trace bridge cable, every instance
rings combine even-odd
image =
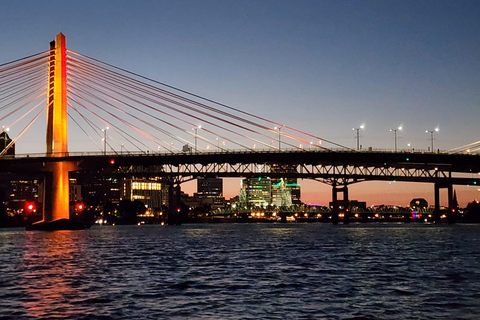
[[[333,142],[307,133],[278,123],[255,115],[241,110],[218,102],[198,95],[192,93],[166,84],[127,70],[101,61],[97,59],[68,50],[70,52],[75,54],[108,66],[122,71],[123,72],[134,75],[135,76],[161,85],[189,95],[194,97],[226,108],[249,116],[259,120],[265,121],[265,122],[303,134],[310,137],[324,141],[339,147],[347,149],[352,149]]]
[[[181,100],[190,102],[190,103],[194,104],[203,108],[207,108],[208,110],[216,112],[229,117],[232,117],[240,121],[248,123],[269,131],[278,133],[281,135],[307,143],[309,143],[309,141],[295,137],[279,131],[275,131],[268,127],[263,126],[251,121],[239,117],[218,109],[201,104],[198,102],[182,97],[161,89],[157,87],[154,87],[145,83],[139,81],[114,72],[110,70],[104,68],[101,70],[105,70],[108,72],[113,73],[118,76],[128,79],[129,81],[127,85],[130,87],[137,88],[137,89],[140,87],[135,87],[129,84],[133,81],[138,82],[142,84],[142,86],[148,86],[153,89],[169,95]],[[319,144],[315,144],[316,147],[320,147],[326,149],[325,147],[321,147]],[[193,109],[197,112],[199,112],[198,109]],[[147,93],[154,95],[153,93],[149,92]],[[166,97],[159,96],[163,99]],[[268,138],[270,139],[273,137],[269,136]],[[98,66],[94,67],[102,68]],[[288,144],[285,142],[284,140],[284,144]],[[79,62],[78,58],[76,61]],[[173,102],[177,103],[178,106],[178,102]],[[145,92],[145,90],[142,91]]]
[[[171,124],[155,117],[149,114],[144,111],[124,102],[117,100],[110,95],[106,95],[113,100],[117,101],[151,117],[152,117],[169,125]],[[140,101],[127,96],[117,92],[113,93],[118,94],[128,99],[145,106],[150,108],[152,107]],[[168,116],[173,117],[178,120],[186,123],[194,127],[197,125],[187,122],[184,120],[164,112],[157,109],[152,109],[162,113]],[[186,113],[180,112],[187,116],[193,117],[197,119],[216,126],[216,124],[210,122],[204,119],[196,117]],[[213,141],[204,138],[199,136],[202,140],[213,144]],[[238,144],[238,143],[225,137],[221,137],[225,140],[227,140],[233,143]],[[192,134],[187,131],[179,127],[175,127],[184,132]],[[251,138],[249,139],[254,140],[261,144],[264,142]],[[87,85],[90,89],[94,90],[99,91],[91,86]],[[215,134],[215,132],[212,132],[207,129],[202,130],[208,132]],[[101,86],[106,90],[112,92],[107,87]],[[230,131],[235,134],[239,133],[231,130]],[[161,103],[156,101],[152,101],[158,104]],[[246,146],[240,145],[241,146],[248,149]],[[188,141],[184,141],[188,144]],[[270,145],[263,143],[268,146]],[[228,130],[227,128],[223,129]],[[245,137],[249,138],[246,135]],[[93,83],[96,84],[96,82]]]

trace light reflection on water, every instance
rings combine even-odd
[[[130,226],[98,227],[82,231],[39,232],[18,230],[0,230],[0,319],[39,319],[43,318],[78,319],[200,319],[279,319],[283,318],[314,319],[479,319],[480,310],[480,225],[360,224],[341,225],[288,223],[284,224],[230,224],[167,226]]]

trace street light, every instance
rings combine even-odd
[[[391,133],[393,130],[394,134],[394,149],[396,153],[397,151],[397,130],[400,131],[402,131],[402,126],[400,126],[396,129],[390,129]]]
[[[106,155],[107,143],[107,130],[109,130],[109,127],[104,128],[106,129],[102,129],[102,130],[104,134],[104,139],[103,137],[104,145],[104,155]]]
[[[359,128],[352,128],[352,130],[356,130],[356,136],[357,146],[357,150],[360,150],[359,137],[360,137],[359,132],[360,129],[364,130],[365,126],[363,123]]]
[[[196,127],[191,129],[195,131],[195,144],[194,142],[195,147],[194,149],[196,154],[197,152],[197,130],[200,129],[201,129],[201,125],[199,125]]]
[[[278,148],[280,152],[281,150],[281,127],[274,127],[275,130],[278,130]]]
[[[431,143],[431,152],[434,152],[434,132],[438,132],[439,130],[439,128],[438,127],[433,130],[427,130],[424,132],[432,134],[431,135],[431,139],[430,137]]]

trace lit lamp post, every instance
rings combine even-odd
[[[396,129],[390,129],[391,133],[393,130],[394,134],[394,149],[396,153],[397,151],[397,130],[400,131],[402,131],[402,126],[400,126]]]
[[[107,145],[107,129],[108,131],[109,127],[104,128],[106,129],[102,129],[102,130],[104,134],[104,139],[103,137],[104,145],[104,155],[106,155]]]
[[[199,125],[196,127],[192,129],[195,131],[195,140],[194,147],[195,145],[194,149],[196,154],[197,152],[197,130],[200,129],[201,129],[201,125]]]
[[[359,137],[360,137],[359,132],[360,128],[361,129],[363,130],[365,127],[366,126],[362,124],[359,128],[352,128],[352,130],[356,130],[356,138],[357,146],[357,150],[360,150]]]
[[[274,127],[275,130],[278,130],[278,148],[280,152],[281,150],[281,127]]]
[[[438,132],[439,130],[439,128],[438,127],[433,130],[427,130],[424,132],[432,134],[431,135],[431,139],[430,137],[431,143],[431,152],[434,152],[434,132]]]

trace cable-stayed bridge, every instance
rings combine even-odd
[[[266,176],[315,179],[332,185],[332,199],[334,204],[339,203],[337,193],[343,193],[343,201],[348,201],[348,185],[366,180],[390,180],[434,183],[436,212],[439,212],[439,188],[448,188],[449,206],[452,210],[452,186],[456,184],[475,185],[480,168],[480,141],[445,152],[436,151],[428,152],[382,152],[354,150],[324,138],[185,91],[67,49],[64,36],[60,33],[47,51],[0,65],[0,121],[4,143],[0,149],[1,171],[6,177],[10,174],[45,174],[47,183],[44,222],[67,219],[68,213],[68,172],[106,168],[112,168],[117,173],[127,174],[138,170],[166,177],[172,181],[170,203],[178,203],[179,183],[201,176],[236,177]],[[170,214],[173,222],[174,209]]]

